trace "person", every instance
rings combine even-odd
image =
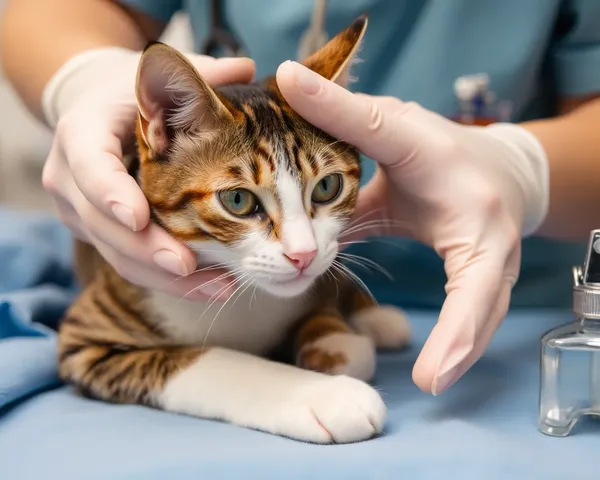
[[[406,225],[395,244],[356,245],[357,251],[383,264],[397,278],[394,284],[373,281],[370,285],[379,299],[404,305],[441,307],[439,318],[414,365],[413,380],[423,391],[438,394],[450,387],[479,359],[511,306],[565,306],[570,300],[570,266],[584,258],[581,242],[598,223],[600,164],[600,28],[600,2],[590,0],[480,1],[329,0],[324,11],[327,33],[337,33],[363,11],[369,12],[369,26],[361,52],[362,63],[354,68],[359,80],[348,91],[289,60],[296,58],[299,40],[316,31],[306,29],[314,12],[312,2],[282,2],[278,0],[235,0],[218,2],[175,0],[14,0],[7,2],[2,25],[2,53],[6,74],[29,109],[57,133],[43,172],[43,184],[55,200],[62,219],[78,237],[90,241],[121,274],[138,284],[182,294],[201,280],[187,276],[182,282],[170,281],[195,269],[195,256],[150,221],[147,203],[121,163],[123,142],[131,128],[135,110],[133,87],[139,53],[148,41],[159,38],[171,16],[180,8],[189,12],[197,52],[210,32],[211,8],[218,4],[230,32],[236,32],[250,58],[216,58],[185,52],[212,84],[249,80],[276,71],[280,90],[293,108],[314,125],[355,145],[365,156],[365,176],[358,210]],[[465,125],[450,119],[456,109],[452,86],[457,77],[482,72],[488,75],[498,98],[513,102],[510,121],[483,126]]]

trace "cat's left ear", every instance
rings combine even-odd
[[[347,27],[330,40],[322,47],[317,51],[302,61],[303,65],[331,81],[335,82],[343,87],[347,87],[350,76],[350,68],[357,59],[357,54],[368,25],[368,19],[367,15],[362,15],[357,18]]]
[[[170,46],[154,41],[146,47],[142,54],[138,67],[136,83],[136,95],[139,113],[138,118],[138,140],[154,154],[165,155],[177,131],[208,133],[219,130],[228,122],[233,121],[233,114],[221,101],[215,92],[186,57]]]

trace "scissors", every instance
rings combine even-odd
[[[209,34],[202,47],[202,53],[209,56],[218,57],[220,53],[229,57],[236,57],[245,56],[245,50],[242,44],[227,27],[224,19],[222,6],[223,6],[222,0],[211,0],[211,21]]]

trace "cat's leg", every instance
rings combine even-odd
[[[346,305],[344,311],[349,323],[357,332],[369,336],[373,341],[377,348],[392,349],[402,348],[409,343],[411,335],[411,326],[405,313],[397,307],[388,305],[378,305],[369,294],[353,285],[346,292],[344,300]]]
[[[305,441],[320,443],[343,443],[365,440],[381,432],[385,421],[386,408],[378,392],[366,383],[347,376],[331,376],[260,358],[255,356],[221,348],[204,349],[197,347],[154,347],[140,348],[104,342],[96,334],[93,342],[81,327],[85,323],[72,316],[66,318],[62,326],[59,353],[60,375],[67,382],[75,385],[89,396],[106,401],[144,405],[172,412],[210,419],[217,419],[241,426]]]
[[[296,334],[295,342],[295,356],[296,364],[302,368],[334,375],[343,374],[366,381],[371,380],[375,372],[376,362],[376,353],[374,343],[369,336],[358,334],[345,320],[337,308],[331,306],[316,311],[302,321]]]

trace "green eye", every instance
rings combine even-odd
[[[311,198],[313,203],[320,204],[328,203],[334,200],[339,194],[342,188],[342,177],[338,174],[332,174],[321,179],[314,189]]]
[[[260,206],[258,200],[254,194],[247,190],[241,189],[232,190],[219,192],[219,198],[224,208],[234,215],[243,217],[257,213]]]

